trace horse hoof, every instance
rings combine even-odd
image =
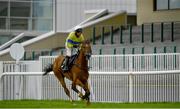
[[[80,93],[77,95],[81,98],[84,96],[82,95],[84,94]]]
[[[86,100],[86,96],[82,96],[81,99]]]
[[[75,101],[71,100],[69,101],[72,103]]]
[[[91,104],[88,100],[86,104],[88,106]]]
[[[84,99],[82,98],[80,98],[80,101],[84,101]]]

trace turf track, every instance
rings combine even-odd
[[[74,103],[70,103],[69,101],[57,100],[3,100],[5,101],[0,101],[0,108],[180,108],[180,104],[179,102],[177,103],[91,103],[88,107],[84,101],[74,101]]]

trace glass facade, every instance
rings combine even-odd
[[[55,0],[0,0],[0,29],[3,30],[13,30],[38,31],[44,31],[42,32],[51,31],[53,28],[53,1]]]
[[[178,9],[179,8],[180,10],[180,0],[171,0],[170,5],[170,9]]]
[[[155,6],[155,10],[167,10],[176,9],[180,9],[180,0],[154,0],[155,5],[154,3]]]
[[[6,18],[0,18],[0,29],[2,29],[6,28]]]
[[[168,0],[157,0],[157,10],[168,9]]]
[[[2,1],[0,1],[0,16],[8,16],[8,2]]]
[[[31,3],[29,2],[10,2],[10,16],[13,17],[30,17]]]

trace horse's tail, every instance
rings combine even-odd
[[[44,68],[44,72],[46,73],[43,73],[43,76],[47,75],[47,74],[53,70],[53,64],[50,64]]]

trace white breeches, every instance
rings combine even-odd
[[[67,56],[71,57],[72,53],[72,48],[70,48],[66,47],[66,56]]]

